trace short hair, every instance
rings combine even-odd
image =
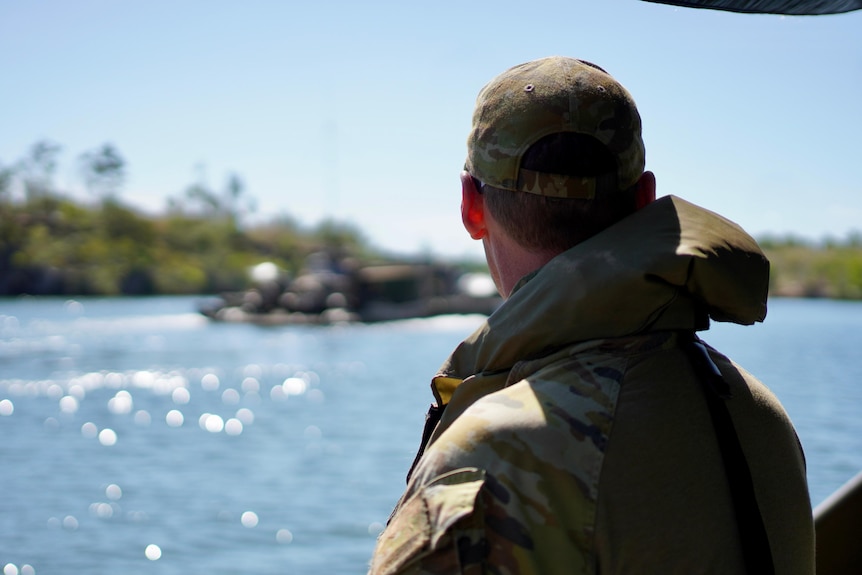
[[[523,156],[521,168],[541,172],[572,176],[596,176],[595,198],[587,200],[544,196],[525,192],[505,190],[486,185],[481,185],[485,206],[506,232],[522,247],[540,251],[562,252],[596,234],[635,211],[635,185],[625,190],[618,190],[616,158],[601,142],[589,135],[566,132],[548,135],[534,143]]]

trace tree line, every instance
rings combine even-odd
[[[119,196],[126,178],[127,162],[114,144],[106,143],[77,156],[80,179],[92,198],[89,202],[73,200],[54,183],[61,147],[51,141],[36,142],[22,159],[8,165],[0,161],[0,295],[115,295],[210,294],[249,288],[249,268],[267,260],[291,275],[299,274],[311,254],[324,252],[335,258],[349,258],[365,264],[392,261],[389,257],[372,248],[360,230],[348,223],[328,220],[308,229],[286,214],[255,225],[244,225],[245,217],[256,209],[239,175],[230,174],[221,189],[214,189],[199,178],[175,197],[170,197],[163,213],[149,216],[125,204]],[[775,296],[862,299],[862,233],[857,232],[842,240],[809,241],[792,236],[758,238],[771,262],[770,293]],[[485,269],[481,262],[458,262],[462,267],[474,271]]]
[[[0,295],[113,295],[204,294],[243,289],[249,286],[248,268],[267,260],[291,275],[299,272],[310,255],[324,251],[337,257],[348,257],[370,262],[386,259],[372,248],[359,230],[347,223],[329,220],[307,229],[289,216],[282,216],[251,226],[243,225],[243,217],[254,209],[254,201],[246,193],[241,177],[231,173],[222,189],[213,189],[201,180],[191,183],[178,196],[169,198],[164,213],[149,216],[123,203],[119,194],[126,177],[127,163],[116,147],[108,143],[78,156],[81,179],[92,197],[90,202],[73,200],[55,185],[55,174],[61,147],[45,140],[34,144],[23,159],[11,164],[0,163]]]
[[[762,237],[757,239],[771,263],[770,292],[773,296],[792,297],[808,297],[858,300],[862,299],[862,233],[854,232],[843,240],[829,239],[818,241],[805,240],[791,235],[780,237]]]

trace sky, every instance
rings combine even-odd
[[[481,257],[481,243],[471,240],[460,224],[460,173],[476,94],[490,79],[513,65],[552,54],[579,57],[604,67],[633,94],[643,119],[648,169],[656,174],[659,196],[674,194],[724,215],[757,236],[790,234],[813,240],[844,237],[862,229],[862,11],[826,16],[750,15],[675,7],[634,0],[424,1],[222,1],[0,0],[0,167],[23,159],[36,141],[49,140],[62,146],[55,183],[72,197],[88,200],[77,158],[110,142],[127,162],[127,177],[118,197],[130,206],[155,214],[197,180],[221,191],[231,173],[239,176],[257,207],[249,222],[288,216],[309,227],[329,218],[357,225],[374,247],[396,254]]]

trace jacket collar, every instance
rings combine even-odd
[[[747,324],[765,319],[770,265],[754,239],[733,222],[674,196],[665,196],[604,231],[561,254],[519,282],[506,302],[457,348],[441,368],[432,385],[440,406],[445,404],[465,377],[507,372],[515,362],[544,355],[563,346],[594,339],[620,337],[660,330],[700,330],[708,328],[709,319]]]

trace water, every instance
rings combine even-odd
[[[429,378],[452,348],[482,320],[476,316],[451,316],[374,325],[265,327],[210,323],[194,312],[195,298],[169,297],[132,299],[0,299],[0,564],[8,573],[167,574],[203,573],[364,574],[376,537],[401,490],[419,438],[430,395]],[[796,425],[807,454],[812,500],[816,505],[862,468],[862,358],[862,303],[801,300],[773,300],[766,324],[747,328],[718,324],[703,337],[754,373],[778,394]]]

